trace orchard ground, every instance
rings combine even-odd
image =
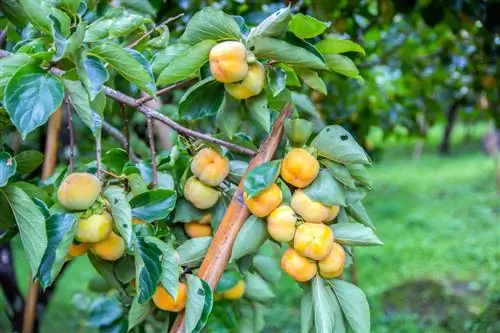
[[[382,247],[356,250],[359,281],[368,296],[372,309],[372,332],[421,332],[424,324],[426,332],[458,332],[488,305],[488,298],[500,292],[500,247],[497,239],[500,234],[500,201],[495,189],[492,157],[484,155],[479,138],[487,131],[485,126],[475,126],[472,141],[464,143],[464,128],[459,126],[454,131],[452,153],[450,157],[441,157],[436,154],[437,141],[441,133],[441,128],[432,129],[419,161],[412,160],[414,142],[389,141],[385,144],[382,159],[370,169],[376,189],[368,195],[366,207],[377,227],[377,233],[386,245]],[[85,256],[74,261],[61,277],[42,326],[42,332],[92,332],[84,326],[85,316],[73,306],[75,293],[86,292],[88,282],[96,275]],[[275,290],[278,298],[268,308],[266,332],[296,332],[299,326],[299,306],[301,290],[288,276],[284,276],[280,285]],[[19,239],[14,242],[16,272],[24,294],[27,290],[27,263],[23,256]],[[0,294],[0,332],[10,331],[4,308],[3,296]]]

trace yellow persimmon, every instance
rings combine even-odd
[[[329,206],[329,212],[327,217],[325,221],[328,222],[329,222],[335,219],[337,216],[340,210],[340,207],[336,205],[332,205],[334,206]]]
[[[68,251],[68,255],[71,257],[78,257],[83,255],[86,253],[90,246],[90,243],[80,243],[78,244],[72,243]]]
[[[304,223],[297,227],[294,239],[294,248],[302,255],[314,260],[322,260],[327,257],[333,245],[334,239],[332,230],[327,226],[323,224],[311,223]]]
[[[211,222],[211,217],[212,217],[210,212],[209,212],[204,215],[203,215],[201,219],[197,221],[198,223],[203,224],[210,224]]]
[[[222,292],[221,294],[223,298],[231,300],[236,300],[242,298],[244,294],[245,290],[245,283],[243,280],[239,280],[235,286],[229,289]]]
[[[281,177],[288,183],[298,188],[303,188],[311,184],[318,174],[320,168],[319,163],[315,157],[305,149],[299,148],[294,148],[288,152],[283,160],[281,168]]]
[[[184,224],[184,228],[185,232],[189,237],[193,238],[210,236],[212,232],[211,227],[209,224],[203,224],[196,222],[190,222],[192,223],[188,223]]]
[[[255,216],[262,217],[269,215],[272,211],[278,207],[282,200],[282,194],[281,190],[277,184],[274,183],[260,193],[255,197],[248,199],[245,192],[245,202],[248,208]]]
[[[294,236],[296,228],[297,217],[295,213],[291,207],[286,205],[282,205],[273,211],[267,218],[267,228],[270,235],[274,240],[281,242],[288,242],[292,240]]]
[[[172,312],[179,312],[184,309],[186,304],[187,298],[187,287],[185,283],[180,282],[178,287],[178,291],[177,295],[175,299],[162,287],[158,285],[153,297],[153,301],[156,306],[157,307],[162,310]]]
[[[212,148],[204,148],[196,154],[191,164],[191,171],[197,178],[207,185],[216,186],[220,184],[227,176],[229,172],[229,161],[226,157],[222,156]]]
[[[336,278],[342,274],[345,261],[345,252],[341,245],[334,242],[331,250],[327,257],[322,260],[318,261],[319,272],[322,277],[328,279]]]
[[[295,280],[299,282],[306,282],[312,279],[316,275],[317,271],[317,266],[315,262],[301,255],[294,249],[290,248],[285,251],[282,257],[281,262],[281,266],[284,271],[288,274]]]
[[[92,244],[90,248],[91,252],[103,259],[109,261],[114,261],[122,257],[124,253],[125,249],[125,243],[122,237],[111,231],[111,234],[105,239],[99,242]]]
[[[244,44],[238,41],[225,41],[214,46],[211,50],[209,54],[210,69],[213,77],[218,81],[224,83],[231,83],[243,80],[248,73],[247,54]]]
[[[228,93],[233,97],[238,100],[246,99],[253,96],[257,95],[263,90],[265,82],[265,68],[261,63],[257,62],[249,66],[248,73],[242,81],[234,83],[225,84],[225,88]]]
[[[93,175],[88,173],[72,173],[65,178],[58,189],[57,195],[59,203],[65,208],[69,210],[85,210],[91,207],[99,196],[101,192],[101,185],[99,179]]]
[[[304,219],[305,221],[313,223],[320,223],[326,221],[329,216],[330,211],[329,207],[319,202],[313,200],[307,196],[303,190],[296,190],[292,196],[291,205],[292,209]]]
[[[198,179],[194,175],[186,181],[184,188],[184,197],[196,207],[200,209],[207,209],[213,206],[218,201],[220,194],[217,190],[205,184]]]
[[[113,220],[111,215],[106,212],[101,213],[103,214],[95,214],[85,219],[80,219],[78,223],[77,232],[75,237],[77,241],[82,242],[88,242],[93,243],[98,242],[108,237],[112,231],[113,227]]]

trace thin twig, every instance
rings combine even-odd
[[[75,140],[73,126],[72,121],[71,102],[70,104],[67,98],[66,99],[66,103],[67,123],[67,129],[69,133],[69,143],[70,147],[69,154],[69,173],[73,173],[74,167],[74,146]]]
[[[128,114],[125,105],[121,102],[120,105],[123,117],[124,134],[125,136],[124,147],[130,159],[131,153],[130,139],[129,124]]]
[[[104,130],[118,141],[119,141],[123,148],[126,149],[127,141],[127,140],[123,133],[119,130],[104,120],[102,124]],[[138,160],[140,160],[135,154],[131,146],[129,147],[130,151],[130,155],[129,156],[131,161],[135,163],[140,161]]]
[[[97,175],[98,179],[102,181],[102,172],[103,174],[102,167],[102,161],[101,157],[102,149],[101,135],[101,131],[100,130],[96,136],[96,155],[97,171]]]
[[[136,46],[143,40],[149,36],[160,27],[166,25],[171,22],[183,16],[185,14],[183,13],[180,14],[174,17],[168,19],[162,23],[156,26],[152,29],[148,31],[141,36],[136,40],[127,46],[127,48],[133,48]]]
[[[158,112],[153,109],[143,105],[137,106],[137,100],[125,94],[106,86],[103,86],[103,92],[109,97],[117,101],[136,108],[142,113],[146,115],[150,115],[153,119],[156,119],[174,129],[175,131],[180,132],[195,138],[213,143],[227,148],[234,151],[251,156],[253,156],[257,153],[253,150],[225,141],[197,131],[195,131],[181,125],[170,118]],[[59,76],[63,75],[66,72],[62,70],[52,66],[51,72]],[[0,57],[5,57],[11,55],[11,53],[4,50],[0,50]]]
[[[114,173],[105,169],[102,169],[102,171],[103,173],[108,175],[114,178],[121,180],[125,180],[128,178],[121,176],[117,175]]]
[[[157,183],[157,174],[156,155],[155,144],[153,132],[153,128],[151,115],[147,115],[147,133],[149,144],[151,155],[152,177],[152,187],[156,189]]]
[[[182,81],[172,85],[164,88],[158,91],[157,92],[155,96],[145,96],[136,100],[136,105],[134,106],[138,106],[144,104],[144,103],[154,99],[157,97],[179,88],[187,86],[195,82],[195,80],[194,79],[190,79],[188,80]]]

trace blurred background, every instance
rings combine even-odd
[[[367,54],[347,54],[359,69],[362,79],[350,78],[332,73],[324,76],[328,89],[327,97],[306,89],[294,92],[294,101],[299,110],[317,124],[339,124],[347,128],[367,150],[374,161],[371,173],[375,187],[365,201],[369,213],[377,228],[377,234],[386,244],[382,247],[356,249],[355,267],[347,275],[367,293],[372,310],[372,332],[500,332],[500,167],[498,153],[500,142],[499,59],[500,33],[500,1],[422,0],[335,1],[305,0],[290,3],[296,13],[301,12],[330,23],[328,35],[349,39],[363,46]],[[250,27],[289,2],[279,1],[118,0],[108,1],[89,0],[88,20],[111,6],[122,5],[150,16],[159,23],[180,13],[186,14],[170,26],[172,40],[180,34],[190,16],[204,6],[212,6],[242,17]],[[85,256],[69,264],[54,290],[41,326],[41,332],[92,332],[84,326],[88,299],[95,295],[89,285],[96,275]],[[267,308],[265,332],[298,332],[300,289],[287,275],[275,289],[277,297]],[[14,265],[22,291],[27,291],[28,268],[18,239],[13,243]],[[131,117],[134,150],[141,156],[149,151],[144,143],[145,127],[143,117]],[[80,162],[92,156],[92,143],[77,127]],[[175,118],[175,106],[183,92],[179,92],[162,100],[161,111]],[[119,105],[108,102],[107,111],[111,122],[121,123]],[[10,331],[8,319],[0,301],[0,332]],[[118,146],[112,138],[105,138],[104,148]],[[24,146],[44,141],[33,137]],[[168,138],[159,137],[159,144],[168,144]],[[206,129],[210,124],[195,124]],[[64,148],[60,157],[67,158]]]

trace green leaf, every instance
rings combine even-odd
[[[312,147],[316,148],[318,155],[326,158],[335,162],[342,163],[347,165],[353,163],[370,164],[371,162],[364,150],[355,140],[350,133],[340,126],[338,125],[332,125],[324,128],[314,139],[311,144]]]
[[[48,119],[58,108],[61,104],[64,96],[64,88],[60,79],[54,75],[46,72],[34,64],[29,64],[20,68],[12,77],[5,88],[4,105],[12,121],[21,134],[24,140],[28,134],[45,123]]]
[[[90,262],[95,269],[99,274],[100,276],[104,278],[109,285],[118,290],[124,294],[127,294],[123,286],[117,276],[114,269],[115,267],[114,263],[109,262],[102,259],[89,252],[87,256]]]
[[[231,255],[230,262],[241,258],[246,255],[256,252],[263,244],[268,238],[267,226],[264,220],[252,214],[244,223],[237,235],[233,244]]]
[[[54,47],[56,51],[52,60],[54,61],[58,61],[63,58],[65,54],[65,50],[68,42],[67,37],[62,31],[63,30],[62,23],[53,15],[49,14],[49,18],[50,22],[51,30],[54,42]]]
[[[0,4],[0,9],[2,10],[3,14],[11,23],[17,27],[24,28],[28,22],[28,18],[25,12],[20,4],[18,0],[3,0]]]
[[[150,78],[150,81],[147,86],[147,91],[154,96],[155,96],[156,92],[156,87],[154,82],[155,82],[153,73],[150,67],[148,60],[139,52],[135,50],[131,49],[126,49],[129,54],[132,55],[133,58],[139,62],[148,74]]]
[[[246,105],[251,115],[260,126],[268,133],[270,132],[271,124],[271,111],[268,106],[268,102],[266,96],[264,92],[256,96],[251,97],[245,100]]]
[[[87,27],[85,34],[84,42],[88,43],[91,42],[96,42],[104,38],[108,37],[110,28],[114,22],[114,20],[109,18],[104,18],[94,22]]]
[[[128,154],[124,149],[120,148],[112,148],[105,153],[102,157],[102,163],[106,170],[112,172],[117,175],[122,175],[124,167],[129,160]]]
[[[188,201],[183,198],[178,200],[175,209],[175,215],[173,220],[174,224],[176,222],[187,223],[200,220],[206,213],[206,212],[195,207]]]
[[[108,200],[111,211],[116,228],[128,246],[132,242],[132,217],[131,208],[127,199],[124,189],[118,186],[108,186],[104,191],[104,197]]]
[[[383,243],[377,236],[374,232],[372,228],[370,228],[358,223],[337,223],[330,226],[334,234],[335,240],[336,242],[352,246],[372,246],[383,245]]]
[[[304,113],[315,118],[316,121],[321,121],[321,125],[322,124],[324,124],[321,120],[321,114],[316,109],[314,104],[311,100],[308,95],[298,93],[294,91],[293,90],[291,94],[292,98],[293,104],[297,107],[299,111],[303,111],[299,114],[304,114]]]
[[[278,64],[278,68],[279,68],[283,69],[286,73],[286,86],[291,86],[300,87],[301,85],[298,77],[296,74],[295,70],[291,67],[284,64]]]
[[[364,206],[361,201],[358,201],[354,203],[347,207],[347,213],[356,220],[369,227],[373,229],[375,229],[375,228]]]
[[[228,177],[231,181],[238,184],[245,173],[248,167],[248,163],[244,161],[238,160],[231,160],[230,163],[230,169]]]
[[[138,302],[142,304],[150,299],[153,295],[156,289],[160,279],[162,271],[160,257],[162,254],[156,245],[147,242],[142,238],[137,238],[135,245],[136,273],[136,280],[138,292]]]
[[[51,203],[51,198],[49,194],[47,193],[45,189],[33,184],[25,182],[11,182],[10,185],[18,187],[24,191],[27,195],[35,200],[35,199],[39,199],[40,200],[46,205]],[[34,203],[38,204],[36,201]]]
[[[92,302],[89,310],[88,318],[85,324],[90,327],[100,327],[104,326],[109,325],[121,317],[122,313],[122,307],[118,300],[114,297],[110,298],[106,298],[102,296]]]
[[[368,192],[368,191],[369,190],[364,187],[359,187],[355,190],[346,189],[346,201],[347,205],[351,205],[356,202],[361,200],[364,199]]]
[[[292,17],[291,11],[290,7],[285,7],[273,13],[266,18],[256,27],[252,29],[248,37],[248,41],[249,40],[254,37],[282,37],[287,30],[288,29],[288,25]]]
[[[327,88],[325,83],[321,78],[317,72],[312,70],[306,69],[302,69],[298,68],[296,71],[297,73],[307,86],[308,86],[312,89],[316,90],[321,93],[325,95],[327,95]]]
[[[245,291],[244,296],[249,299],[260,302],[267,302],[272,300],[275,296],[275,295],[270,286],[260,275],[248,272],[244,273],[245,279]]]
[[[236,286],[237,283],[242,279],[241,274],[235,271],[225,271],[222,276],[218,284],[217,283],[216,291],[220,293],[230,289]]]
[[[77,0],[58,0],[57,3],[58,3],[58,7],[61,8],[66,9],[69,13],[76,14],[77,14],[79,8],[81,3],[81,1]]]
[[[25,192],[18,187],[10,185],[8,185],[0,190],[9,204],[20,232],[21,239],[28,261],[32,273],[37,272],[41,262],[47,243],[47,238],[45,224],[45,219],[43,214],[37,206]]]
[[[160,35],[154,38],[153,38],[147,42],[147,45],[152,47],[155,48],[163,49],[167,47],[169,43],[170,39],[170,32],[167,26],[161,26],[156,29],[161,31]]]
[[[241,122],[242,107],[241,103],[226,92],[224,94],[224,98],[217,112],[216,117],[216,124],[219,129],[231,140],[233,136],[237,131]]]
[[[212,241],[212,237],[203,237],[193,238],[188,240],[181,245],[176,249],[179,255],[179,264],[184,266],[195,267],[200,264],[204,257]]]
[[[337,54],[325,54],[324,56],[329,68],[334,71],[345,76],[350,77],[356,77],[359,75],[359,71],[353,61],[349,58],[343,55]]]
[[[320,161],[320,163],[325,166],[328,170],[336,179],[349,188],[355,191],[356,187],[356,186],[352,177],[351,176],[347,167],[339,163],[338,163],[324,159]]]
[[[151,302],[139,303],[139,297],[135,296],[132,302],[130,310],[128,314],[128,329],[129,331],[133,328],[141,323],[147,318],[149,314],[153,309]]]
[[[303,189],[304,193],[314,201],[318,201],[326,205],[339,205],[346,206],[345,191],[343,185],[339,182],[325,169],[321,169],[318,175],[314,181],[307,187]]]
[[[248,200],[255,197],[274,183],[279,175],[280,171],[281,161],[279,160],[263,163],[254,167],[249,171],[245,177],[244,182],[244,192],[246,193]]]
[[[79,79],[76,70],[70,70],[61,77],[70,101],[81,120],[91,131],[95,138],[99,134],[102,126],[102,116],[97,112],[93,110],[88,93]]]
[[[176,298],[178,293],[179,279],[180,274],[179,271],[180,266],[179,263],[179,254],[174,249],[171,245],[155,237],[147,237],[145,241],[155,244],[162,253],[161,265],[162,267],[162,273],[160,278],[160,282],[164,289],[174,298]]]
[[[333,332],[338,333],[346,333],[346,328],[345,326],[343,313],[339,303],[335,295],[331,289],[329,293],[328,292],[328,297],[332,306],[332,314],[334,318],[334,323]]]
[[[214,234],[217,230],[226,212],[229,205],[229,199],[223,196],[214,206],[210,208],[211,218],[211,226]]]
[[[357,52],[365,55],[365,51],[360,45],[353,42],[349,40],[345,40],[333,38],[327,38],[315,44],[315,46],[318,50],[320,52],[325,55],[330,54],[336,54],[348,52]]]
[[[167,189],[155,189],[140,194],[130,199],[130,205],[132,209],[132,215],[147,222],[152,222],[166,218],[174,210],[177,196],[175,191]]]
[[[208,60],[208,56],[211,48],[217,44],[212,40],[204,40],[190,47],[179,54],[175,54],[174,58],[170,62],[161,72],[158,77],[156,83],[159,86],[173,83],[192,77],[197,76],[199,70]]]
[[[38,168],[43,162],[43,155],[41,152],[34,150],[27,150],[21,152],[17,154],[14,158],[17,163],[17,172],[23,174],[27,174],[32,172]],[[0,159],[1,161],[1,156]],[[1,175],[1,170],[0,173]]]
[[[161,73],[171,62],[182,54],[191,47],[187,44],[175,43],[177,44],[170,45],[163,50],[155,54],[151,61],[151,67],[154,74],[157,75]]]
[[[43,2],[36,0],[19,0],[19,4],[20,3],[29,19],[33,24],[37,28],[44,32],[50,33],[50,21],[48,17],[51,12],[50,7]]]
[[[363,164],[347,164],[346,166],[349,171],[351,176],[357,181],[368,188],[371,189],[373,184],[367,169]]]
[[[109,29],[109,38],[116,38],[125,36],[129,35],[133,32],[138,29],[145,30],[144,24],[152,21],[147,18],[140,15],[134,14],[125,15],[117,18],[113,22]]]
[[[189,21],[180,39],[181,43],[192,44],[196,44],[204,40],[210,39],[215,41],[232,40],[239,40],[241,36],[239,27],[235,20],[229,15],[219,10],[210,7],[206,7],[194,14]]]
[[[103,85],[109,78],[109,74],[101,60],[99,58],[91,56],[87,56],[86,52],[81,51],[77,56],[76,67],[79,76],[92,101],[93,101],[101,90]]]
[[[6,86],[10,79],[18,69],[24,65],[32,64],[34,61],[28,54],[22,53],[16,53],[4,58],[0,58],[0,97],[4,97],[4,90]]]
[[[301,333],[309,333],[312,331],[314,323],[313,310],[313,302],[312,295],[310,291],[305,291],[301,299],[300,308],[301,317],[300,315]]]
[[[140,174],[129,174],[131,175],[127,175],[127,177],[131,191],[132,195],[135,196],[144,192],[148,191],[147,185],[145,181],[141,176]]]
[[[279,39],[267,37],[256,37],[251,41],[249,43],[249,48],[258,57],[278,61],[296,67],[310,68],[316,70],[328,70],[328,66],[318,56],[303,48],[289,43]]]
[[[198,82],[187,90],[179,102],[179,116],[185,120],[194,120],[215,115],[221,106],[224,96],[224,86],[211,77],[210,77]],[[206,97],[210,95],[210,99]]]
[[[298,38],[312,38],[317,36],[323,33],[331,24],[330,22],[322,22],[311,16],[300,13],[294,15],[288,26],[288,30],[295,34]]]
[[[279,263],[276,259],[262,254],[258,254],[253,257],[253,267],[257,273],[259,273],[263,278],[271,283],[275,284],[279,283],[281,279],[282,273]]]
[[[154,91],[150,90],[151,78],[140,62],[127,52],[127,50],[116,44],[108,42],[105,42],[89,50],[89,53],[98,57],[109,63],[120,75],[130,82],[135,84],[142,89],[151,95],[154,95]]]
[[[328,293],[331,292],[329,288],[325,284],[324,280],[318,275],[312,280],[312,293],[313,297],[314,317],[315,330],[319,333],[329,333],[333,332],[334,322],[334,318],[332,315],[333,307]]]
[[[203,328],[207,321],[213,305],[213,297],[211,289],[208,283],[194,275],[188,274],[186,278],[188,293],[185,314],[186,312],[184,327],[186,332],[199,333]]]
[[[285,88],[286,90],[287,77],[287,73],[283,68],[279,67],[272,67],[267,70],[267,76],[268,86],[272,93],[272,96],[275,97],[279,95]]]
[[[9,178],[13,176],[16,172],[17,163],[15,158],[12,157],[9,153],[5,152],[1,152],[0,155],[0,187],[3,187],[7,185]]]
[[[292,197],[292,194],[289,187],[288,186],[282,179],[278,179],[277,182],[277,183],[279,186],[282,193],[282,204],[290,205]]]
[[[356,333],[370,333],[370,312],[368,303],[365,295],[361,289],[354,285],[341,280],[327,280],[335,294],[346,318],[353,331]]]
[[[43,289],[45,289],[52,284],[60,272],[66,259],[67,254],[77,230],[77,218],[75,214],[64,213],[62,214],[55,214],[49,217],[46,221],[47,245],[38,270],[37,276]]]

